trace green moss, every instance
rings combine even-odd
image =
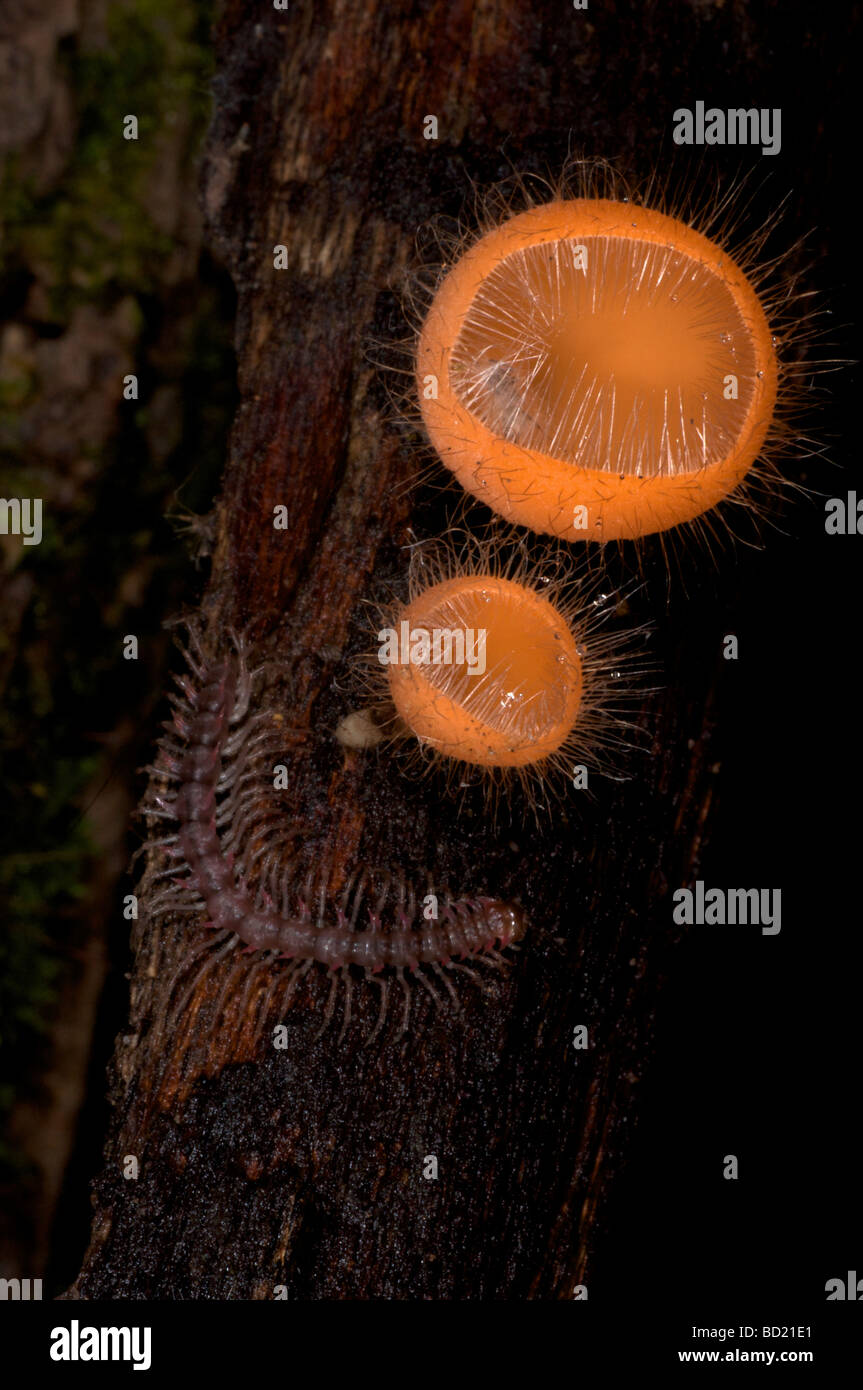
[[[35,386],[35,376],[31,373],[21,373],[14,376],[8,375],[0,380],[0,416],[5,412],[18,412],[32,396]]]
[[[145,663],[124,663],[118,659],[123,632],[143,632],[150,620],[120,597],[124,576],[157,557],[153,587],[167,586],[182,560],[160,515],[176,482],[170,464],[154,469],[131,411],[121,416],[122,437],[107,442],[92,480],[65,497],[62,509],[44,506],[42,544],[20,549],[16,561],[34,576],[33,595],[14,635],[0,631],[0,655],[10,664],[0,702],[0,790],[6,810],[0,828],[0,1121],[37,1067],[65,971],[73,967],[81,928],[80,905],[92,876],[94,853],[85,818],[87,789],[113,773],[96,739],[152,700]],[[63,55],[77,122],[72,156],[56,187],[38,195],[14,158],[7,161],[0,180],[0,286],[20,302],[33,278],[47,291],[50,314],[61,329],[81,303],[109,312],[128,298],[133,330],[145,335],[163,288],[165,264],[174,247],[148,212],[148,192],[175,118],[183,122],[180,156],[186,163],[189,197],[196,198],[196,180],[189,162],[203,132],[210,102],[208,29],[213,9],[205,0],[109,0],[106,47],[84,51],[74,43]],[[26,450],[22,412],[38,401],[41,384],[23,367],[12,366],[0,383],[0,496],[38,495]],[[212,354],[214,341],[228,343],[216,368],[230,372],[230,339],[219,324],[200,322],[192,331]],[[138,116],[138,141],[123,139],[123,117]],[[0,1166],[15,1168],[20,1158],[0,1143]],[[214,313],[213,302],[202,295],[196,310],[202,319]]]
[[[18,765],[34,771],[41,767],[45,780],[14,781],[17,793],[14,817],[0,840],[0,908],[7,928],[0,937],[0,1117],[11,1107],[22,1078],[29,1074],[38,1060],[43,1039],[48,1033],[60,983],[69,964],[68,949],[58,925],[85,894],[94,849],[83,821],[69,827],[69,800],[79,796],[93,774],[98,761],[92,756],[63,758],[53,766],[49,734],[39,746],[22,752],[14,746],[21,730],[15,718],[17,699],[13,698],[11,710],[4,707],[0,737],[11,750],[3,780],[5,789],[13,783],[8,774]],[[35,705],[50,708],[50,693],[30,689]],[[22,830],[28,843],[45,846],[38,850],[20,851]],[[8,1167],[14,1155],[0,1147],[0,1166]]]
[[[76,303],[89,302],[107,290],[146,293],[156,288],[162,264],[174,245],[148,214],[148,183],[161,155],[163,137],[175,119],[191,120],[194,138],[202,129],[208,106],[209,50],[199,39],[205,6],[161,0],[133,0],[130,4],[114,3],[107,13],[107,45],[100,49],[65,56],[78,121],[73,155],[58,187],[40,198],[21,174],[18,160],[8,161],[0,196],[4,210],[5,242],[0,273],[27,266],[50,288],[52,309],[59,321],[65,321]],[[137,116],[138,140],[124,139],[124,117]]]

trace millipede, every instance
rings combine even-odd
[[[158,742],[159,756],[149,768],[155,787],[141,809],[147,820],[174,822],[172,833],[150,836],[140,850],[167,854],[169,867],[157,868],[153,853],[143,883],[148,921],[175,914],[206,915],[206,933],[186,951],[167,989],[165,1018],[178,1024],[203,978],[221,972],[213,1014],[219,1018],[228,999],[240,999],[240,1017],[251,1013],[253,1031],[258,1035],[276,1010],[283,1015],[300,981],[316,966],[327,968],[332,978],[318,1037],[331,1025],[340,989],[343,1002],[340,1040],[350,1026],[355,977],[373,983],[381,993],[377,1021],[366,1042],[371,1042],[385,1025],[392,983],[399,985],[404,1000],[399,1033],[407,1032],[411,1011],[410,981],[417,982],[441,1009],[447,997],[456,1010],[460,1004],[450,976],[463,973],[481,985],[479,966],[501,971],[526,930],[526,914],[518,904],[484,896],[420,895],[400,871],[354,870],[337,894],[331,894],[329,866],[304,863],[301,828],[278,808],[258,809],[268,760],[304,735],[276,724],[271,706],[252,711],[252,692],[269,663],[251,667],[247,642],[233,631],[225,653],[209,651],[200,627],[189,621],[187,644],[179,642],[187,670],[175,678],[180,692],[169,696],[175,713]]]

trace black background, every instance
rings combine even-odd
[[[670,621],[687,624],[694,667],[727,631],[739,636],[739,661],[724,664],[718,709],[719,797],[702,872],[706,885],[782,887],[783,926],[776,938],[739,928],[695,928],[681,945],[657,1017],[657,1049],[627,1170],[616,1196],[611,1230],[593,1274],[597,1292],[625,1305],[640,1298],[704,1296],[704,1307],[752,1308],[780,1299],[817,1298],[827,1280],[863,1266],[859,1206],[860,872],[858,790],[860,785],[858,609],[861,537],[825,535],[823,495],[844,497],[859,478],[859,374],[850,359],[838,373],[813,379],[829,391],[801,423],[828,460],[809,460],[797,474],[813,492],[784,509],[760,551],[738,550],[687,567],[687,594],[672,591]],[[789,242],[806,232],[813,264],[806,285],[816,290],[829,345],[815,346],[811,356],[854,358],[860,294],[859,199],[852,172],[859,163],[859,125],[853,87],[859,63],[858,12],[850,7],[747,5],[748,56],[727,45],[731,16],[712,9],[712,23],[693,28],[681,21],[681,50],[657,57],[653,90],[643,89],[645,120],[661,106],[667,130],[678,105],[781,107],[783,148],[777,158],[749,153],[765,202],[792,193],[780,232]],[[746,168],[723,150],[712,149],[704,166]],[[739,1158],[738,1181],[722,1178],[725,1154]],[[591,6],[601,42],[603,21]]]

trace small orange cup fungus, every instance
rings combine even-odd
[[[345,749],[358,750],[386,744],[406,760],[406,771],[421,773],[436,765],[453,791],[484,785],[494,815],[500,790],[517,781],[536,815],[588,787],[588,772],[620,774],[623,751],[638,743],[638,724],[630,720],[646,692],[641,679],[651,668],[642,661],[646,628],[611,631],[621,596],[601,591],[600,580],[583,566],[574,569],[565,554],[547,552],[537,567],[499,535],[483,539],[457,532],[413,548],[406,595],[384,611],[384,626],[376,630],[378,646],[358,663],[367,705],[346,715],[336,733]]]
[[[773,418],[779,376],[770,327],[755,288],[726,250],[675,217],[610,198],[577,198],[550,202],[508,218],[473,244],[443,277],[422,327],[416,354],[417,387],[424,423],[437,454],[470,493],[508,521],[570,541],[632,539],[692,521],[732,494],[756,463]]]
[[[433,636],[418,660],[388,665],[389,690],[399,717],[420,741],[447,757],[487,767],[517,767],[535,763],[556,753],[574,730],[583,686],[581,657],[566,619],[548,600],[527,585],[503,578],[467,575],[430,586],[404,608],[401,619],[407,633],[448,634],[437,642],[444,659],[436,661]],[[462,633],[463,660],[446,661],[445,643],[457,653]]]

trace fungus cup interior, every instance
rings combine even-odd
[[[505,222],[475,243],[442,281],[419,337],[417,372],[423,416],[433,445],[466,489],[509,520],[571,540],[632,538],[692,520],[738,487],[758,457],[772,418],[778,378],[772,335],[758,296],[744,273],[724,249],[676,218],[620,202],[582,199],[536,207]]]

